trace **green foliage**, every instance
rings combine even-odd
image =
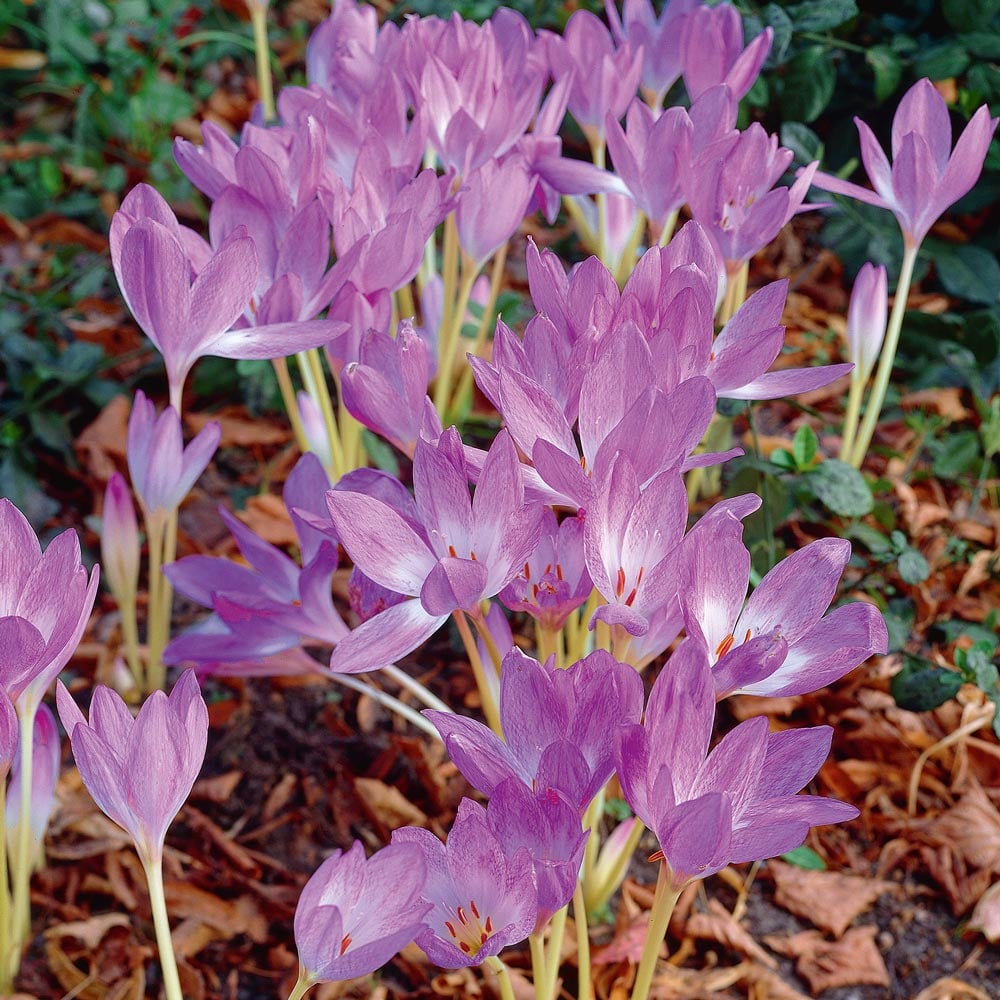
[[[875,504],[870,487],[862,474],[848,464],[836,459],[827,459],[809,474],[807,484],[816,497],[833,513],[847,517],[861,517],[871,512]]]
[[[890,690],[897,705],[910,711],[920,712],[932,710],[955,696],[963,683],[962,675],[943,668],[932,662],[904,653],[904,667],[891,679]]]
[[[822,871],[826,870],[827,866],[823,858],[807,845],[803,845],[783,854],[780,859],[805,870]]]

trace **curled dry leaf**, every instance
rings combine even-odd
[[[986,993],[971,985],[953,977],[946,977],[939,980],[919,993],[913,1000],[992,1000]]]
[[[981,896],[974,909],[968,925],[970,929],[979,931],[992,943],[996,943],[1000,938],[1000,882],[996,882]]]
[[[836,872],[806,870],[777,860],[768,865],[776,884],[776,903],[793,913],[808,920],[818,928],[829,932],[838,938],[842,937],[853,920],[869,908],[881,894],[894,888],[893,883]]]
[[[709,912],[695,913],[686,921],[685,932],[693,937],[714,941],[726,947],[739,952],[771,969],[776,968],[776,961],[756,941],[753,937],[717,899],[709,899]]]
[[[788,938],[772,935],[765,937],[765,943],[774,950],[796,960],[796,970],[808,983],[814,995],[830,988],[870,984],[889,988],[890,982],[888,971],[875,943],[878,928],[872,924],[849,929],[841,939],[835,942],[828,941],[819,931],[805,931]]]

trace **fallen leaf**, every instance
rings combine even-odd
[[[354,779],[355,790],[370,813],[390,831],[404,825],[426,826],[428,819],[427,815],[408,800],[400,790],[376,779],[359,777]]]
[[[849,929],[839,941],[831,942],[818,931],[813,930],[801,932],[787,939],[776,935],[765,936],[764,941],[770,948],[796,960],[796,972],[808,982],[813,995],[832,988],[867,984],[886,987],[890,985],[889,973],[874,941],[879,929],[874,924]]]
[[[687,921],[684,928],[686,933],[696,938],[711,940],[754,959],[769,968],[777,968],[774,959],[760,946],[749,932],[736,921],[731,913],[716,899],[709,899],[709,912],[693,914]]]
[[[958,803],[931,823],[929,829],[936,840],[953,848],[968,862],[977,867],[1000,873],[1000,813],[978,783],[970,783]]]
[[[893,883],[836,872],[807,870],[778,861],[772,861],[768,867],[774,877],[776,886],[775,903],[840,938],[855,918],[866,911],[882,893],[893,888]]]
[[[117,461],[125,458],[128,420],[131,407],[128,398],[123,395],[115,395],[101,411],[96,419],[83,430],[74,443],[74,447],[84,466],[99,482],[106,483],[117,469]]]
[[[100,942],[112,927],[131,927],[131,919],[125,915],[120,913],[110,913],[91,917],[84,920],[57,924],[46,929],[44,933],[46,938],[72,937],[82,942],[91,950],[96,950]]]
[[[974,909],[968,924],[969,929],[980,931],[991,943],[996,943],[1000,938],[1000,882],[996,882],[981,896]]]
[[[953,977],[946,977],[939,980],[919,993],[913,1000],[992,1000],[986,993],[971,985]]]
[[[223,931],[228,935],[245,934],[257,944],[267,941],[268,921],[253,898],[247,895],[240,896],[233,900],[226,900],[198,888],[190,883],[170,880],[164,884],[169,913],[179,918],[193,918],[217,930]]]
[[[243,415],[235,415],[230,412],[222,411],[210,414],[190,413],[185,415],[185,422],[195,434],[212,422],[219,423],[221,430],[220,447],[251,447],[255,445],[281,445],[291,440],[291,431],[275,423],[256,420]]]
[[[641,958],[649,924],[648,916],[644,915],[616,932],[612,940],[608,944],[592,950],[591,960],[594,965],[613,965],[625,960],[637,966]]]
[[[243,778],[243,771],[233,770],[223,774],[199,780],[194,785],[190,798],[195,799],[203,799],[217,803],[223,803],[228,801]]]

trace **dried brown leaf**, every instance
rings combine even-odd
[[[406,825],[426,826],[429,818],[396,788],[376,779],[359,777],[354,779],[354,786],[359,796],[371,814],[390,830]]]
[[[1000,873],[1000,813],[978,783],[970,783],[958,803],[931,823],[929,829],[935,840],[952,847],[968,862],[977,867]]]
[[[222,774],[198,780],[192,788],[191,799],[202,799],[217,803],[227,802],[232,796],[243,777],[243,771],[233,770]]]
[[[939,980],[919,993],[913,1000],[993,1000],[985,992],[971,985],[953,977],[946,977]]]
[[[772,935],[765,937],[765,943],[774,950],[796,959],[796,970],[808,983],[814,995],[830,988],[869,984],[886,987],[890,985],[889,974],[874,941],[879,929],[872,925],[849,929],[839,941],[831,942],[818,931],[805,931],[788,938]]]
[[[52,938],[71,937],[82,942],[91,950],[96,950],[100,942],[113,927],[131,927],[131,921],[126,915],[119,913],[111,913],[93,916],[84,920],[56,924],[46,929],[44,933],[46,938]]]
[[[969,929],[980,931],[991,943],[996,943],[1000,938],[1000,882],[996,882],[981,896],[974,909],[968,924]]]
[[[685,932],[693,937],[711,940],[754,959],[769,968],[776,968],[775,960],[760,946],[749,932],[736,921],[731,913],[716,899],[709,899],[709,912],[693,914],[685,923]]]
[[[882,893],[893,888],[893,883],[836,872],[808,870],[774,860],[769,866],[776,883],[775,901],[780,906],[840,938],[855,918],[866,911]]]
[[[217,422],[220,426],[222,434],[219,447],[251,447],[255,445],[280,445],[290,441],[291,435],[289,430],[272,422],[249,418],[240,411],[236,414],[226,411],[211,414],[191,413],[185,415],[185,422],[195,434],[210,422]]]

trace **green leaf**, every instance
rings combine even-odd
[[[816,119],[826,108],[834,92],[836,81],[836,71],[829,51],[825,46],[815,45],[805,49],[789,62],[786,73],[784,91],[782,97],[782,108],[785,118],[795,121],[810,122]]]
[[[963,680],[960,674],[944,669],[929,661],[904,654],[905,660],[904,666],[891,680],[890,689],[894,699],[899,707],[916,712],[932,710],[955,696],[961,687]]]
[[[929,47],[916,55],[913,61],[913,72],[918,77],[928,77],[932,80],[944,80],[963,74],[970,64],[970,57],[966,50],[956,41],[945,41]]]
[[[932,470],[935,476],[943,479],[954,480],[977,468],[980,464],[981,442],[976,432],[970,429],[966,429],[931,442],[929,448],[933,457]]]
[[[788,863],[807,870],[822,871],[827,869],[825,861],[811,848],[806,845],[801,846],[781,855],[781,859]]]
[[[924,556],[916,548],[908,547],[898,557],[897,565],[900,576],[905,583],[912,584],[921,583],[927,579],[930,573],[930,567]]]
[[[770,456],[771,463],[783,471],[790,472],[797,472],[796,462],[792,454],[785,449],[775,449]]]
[[[1000,2],[996,0],[942,0],[941,9],[945,18],[953,28],[959,31],[973,31],[988,24],[1000,9]]]
[[[854,0],[805,0],[786,9],[797,32],[818,32],[825,31],[838,27],[858,14],[858,8]]]
[[[989,304],[995,303],[1000,295],[1000,265],[994,255],[987,250],[974,244],[953,244],[942,241],[932,243],[934,262],[938,277],[947,293],[974,303]]]
[[[1000,59],[1000,33],[987,31],[979,31],[973,30],[959,36],[959,41],[968,52],[974,56],[984,59]]]
[[[822,160],[824,151],[823,143],[813,130],[803,123],[794,121],[782,123],[780,131],[781,144],[793,152],[796,161],[806,165],[814,160]]]
[[[775,3],[770,3],[763,9],[763,18],[765,23],[772,28],[773,38],[771,50],[766,65],[769,69],[783,64],[794,32],[793,22],[784,8]]]
[[[377,468],[397,477],[400,476],[399,463],[395,452],[391,445],[369,430],[365,429],[362,433],[362,442],[367,453]]]
[[[812,428],[807,425],[803,425],[796,432],[793,439],[793,456],[798,469],[804,471],[813,463],[818,450],[818,439]]]
[[[891,545],[883,532],[876,528],[863,522],[858,522],[850,526],[845,535],[861,543],[873,554],[885,553],[891,549]]]
[[[895,598],[889,601],[887,609],[884,615],[888,633],[888,652],[895,652],[902,651],[912,632],[915,622],[915,608],[913,602],[906,598]]]
[[[610,798],[605,801],[604,810],[605,814],[620,822],[629,819],[634,815],[628,805],[624,800],[616,798]]]
[[[894,93],[899,85],[903,68],[903,62],[899,55],[886,45],[878,45],[866,50],[865,60],[872,69],[874,74],[874,93],[877,101],[883,102]]]
[[[871,512],[874,502],[870,487],[860,472],[846,463],[836,459],[828,459],[808,474],[807,483],[817,498],[833,513],[847,517],[861,517]]]
[[[1000,674],[993,660],[993,655],[995,648],[995,643],[988,641],[979,641],[963,653],[961,669],[964,677],[974,683],[982,690],[988,694],[995,694]],[[959,653],[964,651],[958,650],[956,654],[956,665],[959,659]]]

